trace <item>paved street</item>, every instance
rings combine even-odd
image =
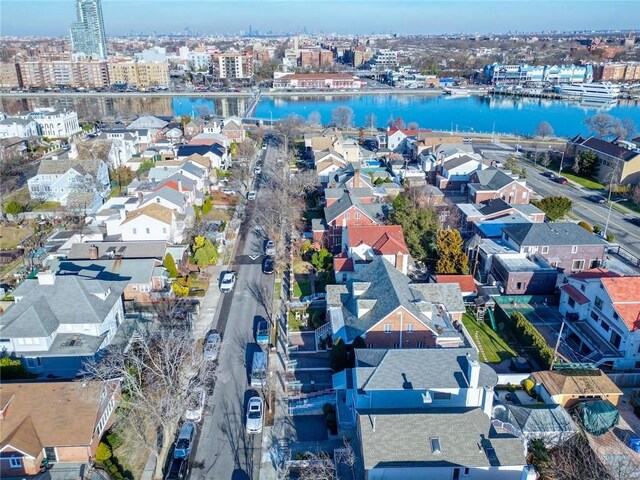
[[[250,389],[248,382],[252,355],[259,348],[254,339],[254,320],[256,316],[266,316],[261,293],[267,293],[270,301],[273,290],[274,275],[264,276],[261,271],[262,253],[262,238],[257,236],[251,226],[253,209],[258,208],[269,192],[259,191],[255,202],[251,202],[240,230],[239,241],[232,267],[238,273],[234,290],[226,295],[222,295],[211,325],[223,333],[223,340],[218,369],[218,378],[214,392],[207,402],[207,413],[203,420],[196,451],[192,461],[191,479],[257,479],[259,475],[261,444],[261,435],[249,435],[245,433],[244,417]],[[274,148],[268,148],[265,163],[273,162],[276,154]]]

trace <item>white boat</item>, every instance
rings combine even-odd
[[[554,88],[557,93],[569,96],[575,96],[585,98],[590,98],[613,99],[618,98],[621,92],[621,86],[610,83],[605,82],[601,83],[579,84],[562,85]]]
[[[470,96],[471,92],[468,90],[463,88],[457,87],[451,87],[447,88],[443,88],[443,92],[445,95],[458,96]]]

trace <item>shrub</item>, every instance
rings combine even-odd
[[[593,233],[593,228],[586,222],[585,221],[581,221],[577,224],[589,232]]]
[[[202,213],[203,215],[207,215],[212,209],[212,203],[210,198],[207,198],[204,202],[202,206]]]
[[[530,202],[533,204],[544,212],[550,221],[555,221],[563,217],[568,213],[569,213],[572,207],[572,201],[567,197],[557,196],[559,197],[547,197],[540,201],[536,201]]]
[[[112,432],[106,435],[106,440],[109,445],[112,449],[116,449],[121,445],[122,445],[123,441],[120,437],[116,432]]]
[[[0,357],[0,377],[4,380],[26,379],[35,377],[35,375],[27,371],[20,359],[13,358],[7,355],[5,355]]]
[[[592,231],[596,234],[600,234],[602,231],[602,227],[598,226],[599,225],[594,225]]]
[[[533,390],[535,386],[535,382],[532,379],[528,378],[522,381],[522,386],[525,391],[532,397],[534,393]]]
[[[112,450],[110,446],[103,442],[100,442],[96,450],[95,459],[98,463],[103,463],[107,460],[111,459],[112,455]]]
[[[179,273],[174,259],[171,253],[167,253],[164,260],[163,265],[169,275],[170,278],[175,278],[177,277]]]
[[[542,368],[547,369],[550,367],[553,355],[553,351],[547,344],[542,336],[520,312],[514,312],[510,317],[511,328],[514,334],[522,346],[535,348],[535,355],[536,359]]]
[[[346,346],[342,339],[338,339],[332,347],[330,357],[331,367],[334,372],[339,372],[343,370],[348,367],[348,355]]]
[[[614,242],[615,240],[615,235],[612,233],[608,233],[606,236],[606,240],[609,242]]]
[[[175,295],[179,297],[184,297],[188,295],[189,293],[189,287],[180,285],[177,283],[175,281],[172,285],[172,289]]]

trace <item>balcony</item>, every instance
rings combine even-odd
[[[569,330],[567,335],[568,341],[574,348],[580,352],[586,351],[584,358],[580,361],[588,361],[598,365],[606,361],[624,357],[624,352],[621,352],[612,345],[605,339],[591,326],[587,320],[581,319],[575,314],[569,314],[566,318],[566,325]]]

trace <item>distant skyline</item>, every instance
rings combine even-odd
[[[454,0],[442,1],[420,0],[397,2],[390,0],[351,0],[341,1],[289,0],[102,0],[106,36],[118,36],[134,33],[153,34],[184,33],[186,28],[203,35],[245,32],[251,27],[253,31],[281,33],[301,31],[306,28],[307,33],[334,33],[349,34],[395,33],[399,34],[486,33],[591,30],[626,30],[640,28],[640,2],[636,0],[558,0],[554,1],[516,0]],[[68,36],[70,23],[75,19],[75,0],[0,0],[0,34],[10,36],[33,35]]]

